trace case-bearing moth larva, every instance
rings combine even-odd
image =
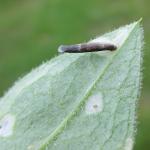
[[[117,49],[117,46],[113,45],[115,44],[109,43],[105,43],[91,42],[87,42],[89,43],[84,43],[72,45],[61,45],[58,49],[59,52],[63,53],[67,52],[65,53],[78,53],[91,52],[104,51],[106,50],[113,51]]]

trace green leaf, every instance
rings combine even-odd
[[[143,33],[139,21],[120,28],[95,39],[91,42],[97,41],[102,43],[108,41],[116,44],[118,48],[116,51],[110,52],[99,52],[76,54],[63,54],[42,65],[27,75],[14,85],[4,96],[0,101],[0,149],[3,150],[121,150],[131,150],[133,146],[136,126],[135,121],[137,101],[140,93],[141,73],[142,52],[141,51],[142,47]]]

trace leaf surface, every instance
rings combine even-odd
[[[42,65],[27,75],[15,84],[0,100],[0,144],[1,150],[84,150],[131,150],[134,142],[136,107],[140,91],[142,54],[143,32],[139,22],[136,22],[120,28],[95,39],[91,42],[100,42],[102,43],[108,41],[116,44],[118,48],[115,52],[100,52],[76,54],[63,54]]]

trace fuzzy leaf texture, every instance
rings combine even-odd
[[[0,99],[0,149],[3,150],[130,150],[133,148],[136,125],[136,107],[140,92],[141,74],[142,50],[141,52],[143,41],[143,31],[140,25],[140,21],[138,21],[120,28],[112,32],[103,35],[91,41],[92,42],[104,42],[109,41],[117,45],[117,50],[112,52],[99,52],[71,54],[62,54],[48,62],[43,64],[21,79]]]

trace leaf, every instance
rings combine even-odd
[[[100,52],[76,54],[63,54],[42,65],[24,77],[11,88],[0,101],[0,144],[1,150],[84,150],[131,150],[133,146],[135,133],[136,107],[140,91],[142,52],[141,52],[143,36],[143,33],[139,21],[132,24],[122,27],[117,30],[106,34],[92,41],[102,42],[109,41],[116,44],[119,48],[113,52]]]

